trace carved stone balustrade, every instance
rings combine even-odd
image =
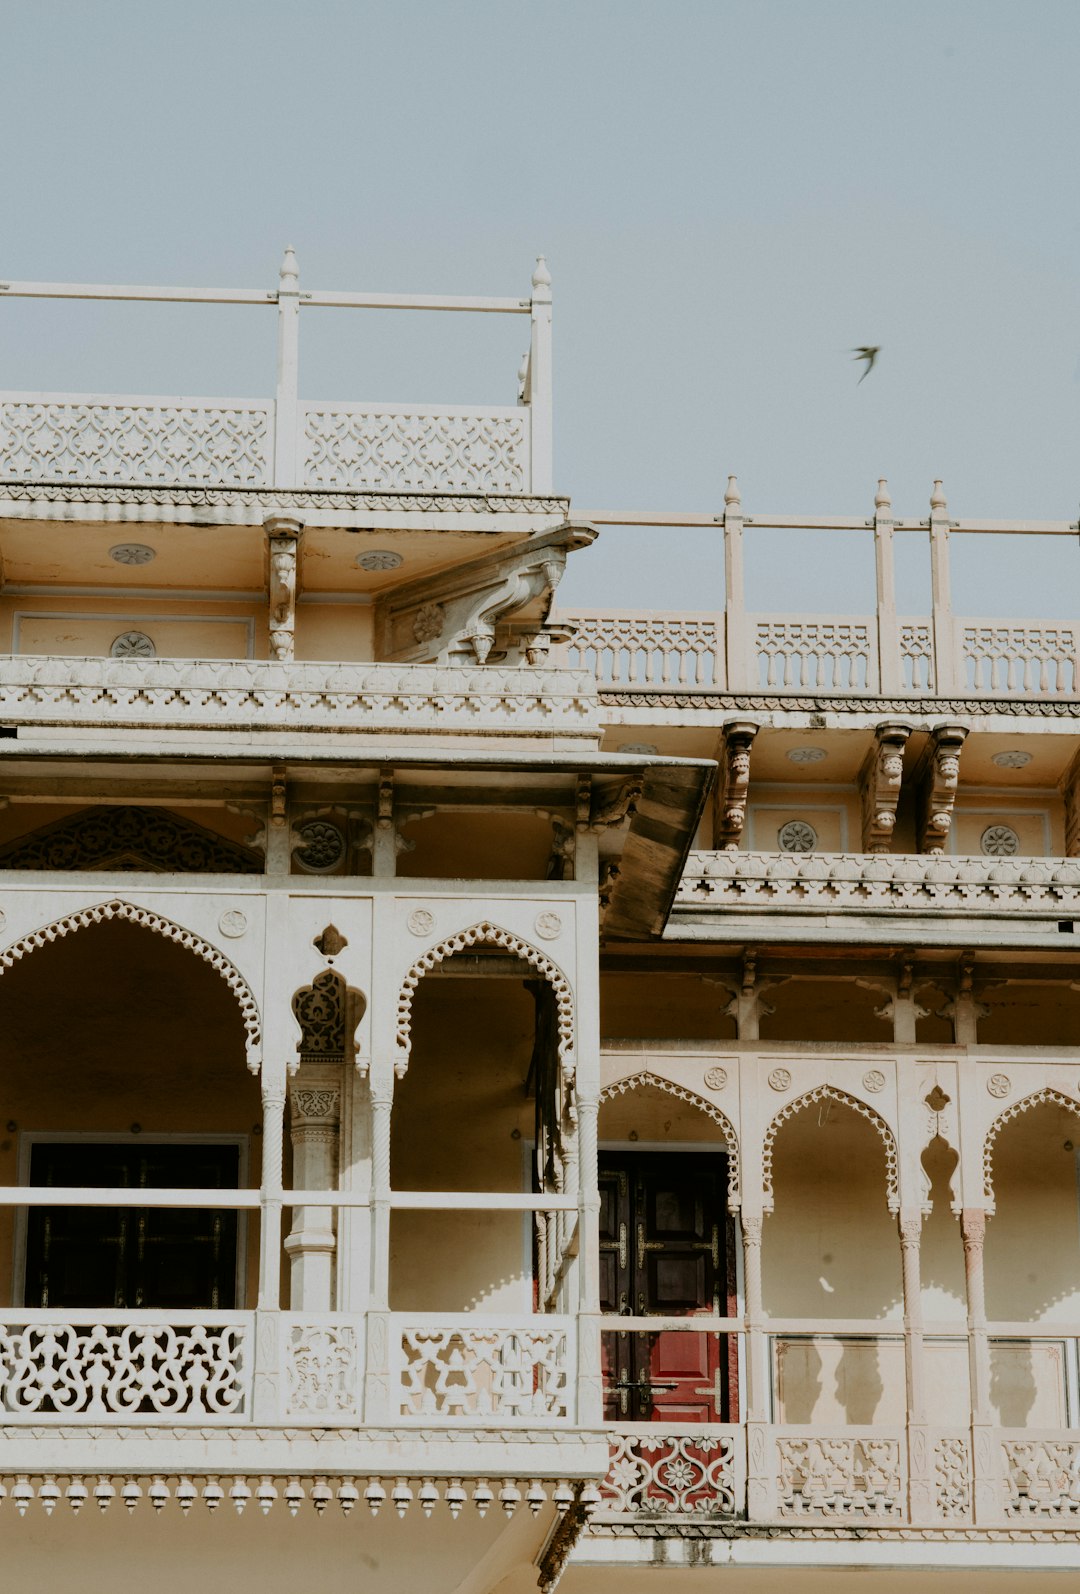
[[[681,925],[722,913],[745,921],[815,914],[835,916],[838,921],[886,917],[898,926],[945,914],[963,921],[965,916],[1011,924],[1018,933],[1051,933],[1057,937],[1059,923],[1080,919],[1080,862],[1069,859],[1007,859],[934,855],[788,854],[713,851],[692,853],[678,888],[673,918]]]
[[[10,725],[92,726],[98,729],[161,729],[376,733],[436,727],[454,734],[468,732],[598,738],[598,714],[594,681],[583,672],[556,668],[523,668],[234,661],[145,660],[51,656],[0,657],[0,722]]]

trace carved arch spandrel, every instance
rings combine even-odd
[[[574,1073],[574,1010],[572,990],[564,973],[546,954],[509,930],[484,920],[445,939],[419,957],[410,968],[399,991],[396,1026],[397,1059],[394,1070],[399,1078],[404,1077],[410,1060],[412,1006],[415,992],[423,976],[438,964],[457,953],[475,946],[487,945],[513,952],[531,965],[551,986],[556,998],[558,1030],[558,1056],[567,1079],[572,1081]]]
[[[334,969],[327,969],[313,977],[312,981],[294,992],[290,1004],[297,1034],[296,1050],[288,1065],[289,1074],[295,1074],[303,1063],[344,1064],[356,1058],[356,1031],[366,1012],[367,1003],[363,993],[349,986],[344,976]],[[361,1071],[366,1072],[366,1063]]]
[[[599,1096],[600,1107],[618,1096],[639,1088],[654,1088],[688,1104],[705,1115],[721,1129],[728,1157],[728,1204],[734,1210],[740,1206],[741,1194],[740,1152],[737,1133],[731,1122],[717,1106],[687,1088],[646,1070],[636,1074],[616,1081],[604,1087]]]
[[[72,913],[29,933],[0,951],[0,975],[30,953],[91,925],[114,920],[129,922],[161,936],[198,956],[221,976],[238,1002],[245,1030],[245,1041],[248,1070],[258,1075],[261,1065],[261,1021],[257,1003],[249,985],[234,964],[217,948],[195,933],[149,910],[117,898]]]
[[[989,1210],[994,1210],[993,1159],[996,1142],[1007,1125],[1034,1107],[1051,1104],[1068,1111],[1080,1120],[1080,1102],[1058,1090],[1047,1087],[1021,1098],[1003,1110],[991,1124],[984,1141],[982,1162],[984,1195],[990,1204]]]
[[[900,1209],[899,1170],[899,1156],[897,1142],[893,1131],[884,1118],[859,1098],[828,1084],[821,1084],[797,1097],[782,1107],[769,1124],[762,1146],[762,1188],[764,1211],[773,1211],[773,1157],[776,1138],[782,1126],[805,1108],[822,1100],[829,1099],[849,1108],[869,1122],[883,1142],[886,1156],[886,1197],[890,1213],[898,1213]]]

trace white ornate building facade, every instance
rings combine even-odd
[[[1077,525],[953,521],[938,482],[925,521],[897,521],[882,482],[870,517],[798,522],[745,517],[734,479],[714,524],[725,562],[725,604],[699,614],[560,612],[554,596],[567,559],[628,514],[578,515],[551,480],[551,283],[541,261],[528,298],[455,300],[302,291],[290,250],[275,293],[9,284],[0,297],[192,299],[272,308],[278,321],[278,388],[272,402],[0,393],[0,1535],[11,1586],[291,1591],[298,1586],[455,1594],[697,1589],[724,1571],[731,1594],[823,1589],[841,1570],[862,1590],[1061,1588],[1075,1574],[1080,1513],[1080,955],[1079,626],[954,616],[949,545],[964,532],[1030,530],[1076,537]],[[300,400],[297,379],[300,309],[371,307],[520,314],[531,327],[515,405],[488,409]],[[781,525],[861,533],[876,549],[876,612],[828,619],[746,612],[743,542]],[[897,615],[892,551],[904,533],[930,542],[932,615]]]

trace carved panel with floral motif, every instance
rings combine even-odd
[[[261,873],[263,857],[253,849],[228,839],[166,809],[131,806],[100,806],[89,808],[10,841],[0,847],[0,869],[27,870],[134,870],[168,873]]]

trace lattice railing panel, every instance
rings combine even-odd
[[[1002,1444],[1005,1479],[1005,1511],[1009,1518],[1031,1521],[1080,1521],[1080,1442],[1061,1437],[1034,1437],[1009,1441]]]
[[[0,1326],[0,1407],[6,1421],[70,1418],[178,1418],[201,1422],[246,1414],[251,1373],[251,1336],[247,1318],[227,1323],[178,1325],[155,1323],[36,1323]]]
[[[876,626],[874,620],[857,618],[819,619],[791,619],[759,615],[751,618],[754,653],[760,686],[847,691],[875,690],[877,685]]]
[[[243,402],[168,404],[151,399],[104,402],[74,395],[40,400],[0,395],[0,476],[28,480],[240,486],[264,486],[269,482],[273,429],[271,405]]]
[[[429,1417],[447,1421],[476,1419],[566,1421],[571,1416],[570,1341],[567,1328],[405,1326],[401,1329],[400,1410],[401,1417]]]
[[[899,1520],[905,1516],[906,1502],[901,1440],[893,1438],[811,1437],[785,1437],[776,1440],[778,1466],[777,1495],[779,1515],[786,1517],[867,1518]]]
[[[719,687],[724,685],[723,618],[720,614],[680,614],[577,610],[558,614],[558,622],[574,629],[574,634],[565,648],[565,659],[571,666],[591,670],[601,684],[650,687]]]
[[[900,675],[903,689],[913,691],[934,690],[934,676],[933,635],[929,622],[914,620],[902,620],[898,622],[900,659]]]
[[[1034,693],[1044,695],[1071,695],[1080,683],[1078,672],[1078,630],[1073,625],[993,621],[965,621],[958,622],[961,656],[961,689],[983,694],[1004,693]]]
[[[733,1516],[743,1509],[737,1457],[743,1438],[737,1431],[721,1433],[699,1428],[696,1432],[628,1431],[611,1436],[609,1471],[600,1488],[601,1502],[597,1514],[671,1518]]]
[[[304,1416],[319,1424],[348,1419],[356,1420],[360,1410],[361,1358],[362,1342],[358,1322],[290,1322],[285,1344],[285,1414],[291,1418]]]
[[[391,408],[368,406],[305,404],[300,406],[300,486],[338,489],[420,490],[430,492],[528,492],[530,488],[528,409],[434,409],[426,406]]]

